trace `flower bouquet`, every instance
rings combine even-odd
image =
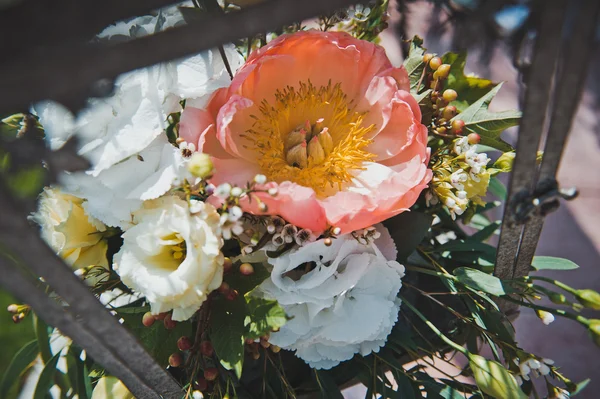
[[[466,53],[428,54],[417,36],[410,43],[410,50],[402,66],[394,66],[377,42],[386,24],[387,1],[376,1],[370,8],[358,6],[319,18],[309,27],[299,24],[190,57],[127,73],[117,80],[114,96],[91,100],[76,118],[57,103],[35,103],[31,114],[53,150],[72,140],[91,166],[87,171],[62,173],[58,185],[44,188],[32,220],[40,226],[43,238],[182,386],[182,398],[293,398],[316,393],[325,398],[341,398],[340,389],[360,382],[367,387],[367,397],[404,398],[521,398],[537,394],[542,380],[550,398],[569,397],[584,387],[564,376],[552,362],[520,348],[505,311],[512,303],[535,308],[544,324],[553,321],[553,314],[568,317],[585,326],[597,343],[600,338],[600,321],[576,314],[583,308],[600,309],[599,293],[571,288],[559,282],[531,276],[502,281],[492,274],[497,250],[489,241],[501,227],[485,214],[505,201],[505,190],[496,175],[510,171],[515,152],[499,135],[519,122],[518,111],[491,112],[488,107],[502,84],[465,74]],[[132,397],[125,386],[79,350],[68,339],[50,349],[70,361],[58,373],[70,376],[73,370],[83,370],[79,386],[69,385],[70,378],[56,378],[55,390],[65,397]],[[184,6],[108,27],[97,40],[145,35],[183,22],[203,10]],[[537,256],[532,265],[534,270],[575,268],[571,261]],[[31,312],[27,304],[9,307],[18,323]],[[535,303],[543,296],[571,310],[558,310]],[[20,129],[23,114],[4,119],[5,126]],[[225,12],[245,6],[245,2],[224,5]],[[460,372],[448,371],[443,364],[453,364]]]

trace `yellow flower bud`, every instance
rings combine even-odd
[[[600,347],[600,319],[593,319],[588,326],[588,332],[590,335],[595,344]]]
[[[212,176],[214,170],[214,166],[211,159],[209,155],[202,153],[197,152],[192,154],[187,166],[190,173],[196,177],[203,179],[205,179]]]
[[[501,170],[501,171],[506,173],[511,171],[512,169],[513,162],[516,155],[517,154],[513,151],[509,151],[502,154],[496,161],[493,165],[493,169],[494,168]]]
[[[590,289],[586,289],[582,290],[576,290],[576,296],[578,300],[583,306],[596,310],[600,310],[600,293]]]

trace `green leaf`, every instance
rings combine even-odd
[[[411,92],[418,92],[419,90],[418,84],[421,79],[425,65],[423,58],[426,49],[422,47],[423,41],[419,36],[414,36],[411,42],[408,55],[404,61],[403,64],[407,71],[409,76]]]
[[[255,339],[280,328],[287,322],[288,318],[284,309],[280,306],[276,300],[262,298],[256,295],[254,290],[245,295],[247,309],[248,315],[246,316],[244,324],[248,330],[245,334],[245,338]]]
[[[503,201],[506,201],[507,195],[507,189],[503,183],[497,178],[496,177],[492,177],[489,184],[488,189],[493,195],[497,197]]]
[[[478,386],[484,393],[498,399],[527,399],[527,397],[519,387],[515,379],[510,372],[499,363],[495,361],[488,360],[481,356],[473,354],[469,354],[468,356],[471,369]]]
[[[500,222],[495,222],[488,225],[476,233],[470,236],[469,238],[470,240],[474,240],[480,242],[484,242],[496,232],[500,226]]]
[[[534,256],[531,266],[536,270],[573,270],[579,268],[579,266],[573,262],[567,259],[547,256]]]
[[[591,380],[589,378],[587,379],[582,381],[576,384],[572,387],[570,385],[570,396],[572,397],[578,394],[589,384]]]
[[[79,399],[85,399],[89,398],[87,390],[87,386],[90,384],[88,375],[85,369],[85,363],[80,359],[82,349],[72,344],[69,348],[66,358],[67,366],[67,376],[74,392],[78,395]]]
[[[52,354],[49,341],[49,337],[52,332],[52,328],[50,327],[34,313],[33,321],[34,325],[34,330],[38,341],[38,345],[43,362],[46,363],[52,358]]]
[[[53,356],[46,364],[39,377],[36,387],[33,399],[45,399],[51,387],[55,385],[54,378],[56,370],[57,363],[60,357],[60,352]]]
[[[413,93],[414,98],[416,99],[421,110],[422,115],[421,119],[421,123],[427,126],[431,123],[433,115],[433,104],[430,96],[432,91],[431,89],[428,89],[419,94]]]
[[[8,393],[13,385],[19,381],[19,377],[24,373],[39,354],[38,340],[33,340],[24,345],[14,356],[5,372],[0,384],[0,397],[4,398],[8,397]]]
[[[244,355],[244,334],[246,330],[244,323],[246,317],[247,311],[243,297],[239,296],[233,300],[228,300],[222,297],[216,298],[212,304],[212,316],[210,322],[210,338],[217,356],[224,367],[229,370],[234,370],[238,378],[241,377]]]
[[[471,76],[465,76],[464,69],[466,65],[467,55],[465,52],[461,53],[454,53],[450,52],[445,54],[442,58],[442,62],[451,66],[445,87],[455,90],[460,96],[452,103],[459,111],[463,111],[496,86],[496,84],[490,80]]]
[[[397,260],[402,262],[406,260],[409,256],[423,240],[429,229],[433,220],[432,216],[416,211],[407,211],[385,221],[384,225],[388,230],[397,247],[398,253]]]
[[[468,133],[478,133],[481,138],[481,144],[495,148],[502,151],[510,151],[514,149],[507,143],[500,139],[501,133],[508,128],[519,124],[521,115],[520,111],[510,110],[497,113],[489,111],[489,104],[500,89],[503,84],[499,84],[451,120],[461,120],[465,122],[465,131]]]
[[[150,327],[145,327],[142,323],[143,313],[129,313],[127,312],[121,313],[119,308],[114,309],[124,321],[123,323],[140,341],[157,362],[165,368],[168,364],[168,359],[171,354],[178,351],[177,341],[181,336],[192,336],[192,324],[188,322],[177,323],[174,329],[167,330],[162,322],[157,321]]]
[[[459,267],[453,271],[459,282],[474,289],[482,291],[492,295],[499,296],[505,295],[506,293],[500,279],[494,276],[475,269],[464,267]]]
[[[314,377],[318,386],[319,386],[320,393],[319,397],[322,399],[343,399],[344,397],[330,372],[325,370],[314,370]]]
[[[433,398],[450,399],[464,399],[465,395],[457,390],[451,387],[444,384],[436,383],[432,383],[427,381],[421,382],[427,393],[427,398],[429,399]]]

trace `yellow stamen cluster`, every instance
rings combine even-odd
[[[314,189],[319,197],[330,195],[342,189],[343,184],[351,180],[354,171],[362,169],[363,162],[371,161],[376,157],[365,149],[372,141],[366,136],[375,129],[374,125],[363,126],[364,114],[354,110],[354,105],[348,101],[339,84],[316,87],[309,83],[300,82],[298,87],[288,87],[275,93],[275,100],[272,105],[264,99],[259,108],[259,115],[251,116],[255,121],[252,127],[242,136],[250,142],[245,147],[259,153],[258,162],[262,171],[270,180],[278,182],[291,181]]]
[[[187,248],[185,239],[178,233],[173,233],[166,236],[162,237],[163,249],[156,257],[157,264],[162,266],[162,268],[170,270],[176,270],[185,259],[187,254]]]

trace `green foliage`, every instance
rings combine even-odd
[[[467,56],[466,52],[458,53],[447,52],[442,58],[443,63],[451,66],[449,75],[445,83],[445,88],[449,88],[454,90],[460,95],[455,101],[451,102],[458,110],[462,112],[479,99],[485,95],[497,85],[490,80],[471,76],[465,76],[464,71],[466,64]]]
[[[579,266],[573,262],[567,259],[547,256],[534,256],[531,266],[536,270],[573,270],[579,268]]]
[[[177,323],[174,329],[167,330],[162,322],[156,322],[150,327],[143,326],[142,321],[143,314],[149,310],[146,307],[128,305],[123,307],[114,309],[117,313],[119,317],[123,319],[123,323],[140,341],[143,345],[159,364],[166,367],[168,363],[168,359],[171,354],[178,351],[177,344],[177,340],[183,336],[191,336],[192,332],[192,324],[188,322]]]
[[[422,78],[425,65],[423,59],[426,49],[422,47],[423,39],[418,36],[414,36],[410,43],[409,52],[403,63],[403,65],[407,70],[410,82],[411,93],[419,93],[421,87],[419,84]]]
[[[239,273],[239,264],[235,264],[231,272],[226,275],[224,281],[239,294],[233,299],[228,299],[223,296],[216,297],[212,303],[209,335],[215,351],[223,366],[228,369],[234,370],[238,378],[241,376],[244,357],[244,339],[255,339],[283,326],[287,320],[285,312],[281,306],[274,300],[260,297],[254,289],[270,275],[262,264],[253,264],[254,273],[248,276]]]
[[[496,277],[481,271],[474,269],[465,267],[461,267],[454,270],[454,274],[457,278],[459,282],[476,290],[482,291],[489,294],[497,296],[505,295],[506,293],[501,280]]]
[[[39,377],[38,382],[36,386],[34,395],[32,399],[45,399],[51,387],[55,385],[54,378],[57,372],[56,366],[60,357],[60,352],[53,356],[46,362],[44,367]]]
[[[514,377],[498,362],[486,359],[481,356],[473,354],[469,354],[469,363],[475,379],[479,388],[486,394],[498,399],[527,399],[527,397],[519,387]]]
[[[396,244],[398,252],[397,260],[401,262],[405,261],[408,257],[417,247],[422,241],[429,230],[433,219],[431,215],[416,211],[404,212],[396,216],[385,221],[384,225],[389,231],[391,236]]]
[[[16,385],[19,381],[21,376],[26,372],[32,363],[37,357],[39,353],[38,340],[34,340],[29,342],[18,351],[3,374],[3,377],[0,383],[0,397],[5,398],[9,397],[9,393],[12,387]],[[11,345],[5,345],[5,348],[9,348]]]
[[[329,371],[325,370],[314,370],[314,377],[319,388],[320,392],[319,399],[343,399],[343,396],[339,388],[334,379]]]
[[[491,101],[501,88],[502,84],[498,84],[486,94],[473,103],[467,108],[451,120],[461,120],[465,122],[464,131],[468,133],[476,133],[480,135],[481,139],[481,144],[503,151],[512,151],[513,149],[509,144],[500,139],[500,135],[503,131],[511,127],[519,124],[521,113],[517,111],[512,110],[500,112],[490,112],[488,109]]]
[[[71,343],[66,357],[67,367],[67,375],[70,385],[73,389],[74,393],[78,395],[79,399],[89,399],[92,393],[91,388],[91,381],[85,366],[85,362],[81,360],[82,349]]]

